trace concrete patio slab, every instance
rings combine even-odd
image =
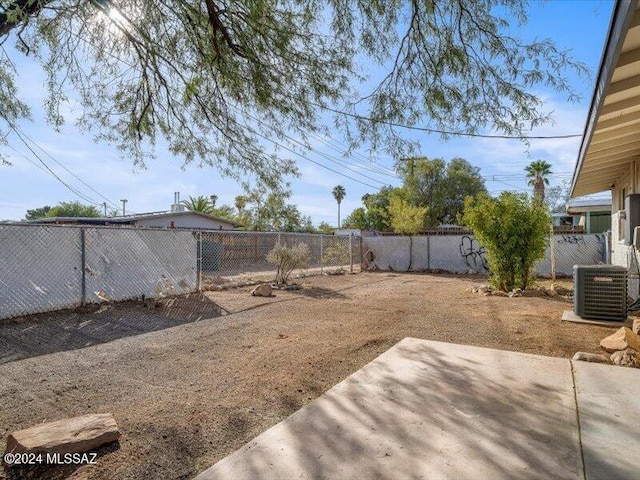
[[[567,321],[576,323],[580,323],[596,325],[612,327],[631,326],[632,322],[631,318],[629,317],[624,321],[620,321],[598,320],[585,319],[577,315],[571,310],[565,310],[561,318],[562,321]]]
[[[585,468],[587,479],[626,480],[640,477],[640,467],[637,454],[640,450],[640,369],[624,368],[613,366],[591,364],[586,362],[573,362]]]
[[[569,360],[407,338],[311,403],[201,474],[197,479],[413,479],[584,479],[571,364]],[[611,368],[599,365],[588,365],[592,367]]]

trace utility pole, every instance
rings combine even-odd
[[[125,216],[126,214],[126,210],[125,206],[128,200],[126,199],[122,199],[120,200],[122,203],[122,215]]]
[[[107,204],[106,202],[102,202],[104,203],[102,204],[104,209],[104,216],[107,217]]]

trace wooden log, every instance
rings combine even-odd
[[[14,432],[8,436],[6,452],[17,453],[27,452],[32,453],[79,453],[94,449],[104,444],[118,440],[120,434],[115,420],[109,412],[102,414],[90,414],[38,425],[30,428]]]

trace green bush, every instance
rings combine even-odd
[[[286,284],[292,271],[297,268],[304,268],[308,266],[310,259],[310,250],[307,244],[301,243],[294,247],[287,247],[286,245],[276,244],[270,252],[266,256],[266,260],[277,267],[276,279],[276,283],[280,285]]]
[[[464,214],[461,221],[473,230],[475,236],[486,251],[490,270],[492,274],[491,281],[493,287],[505,291],[509,291],[516,287],[526,289],[530,280],[533,264],[544,256],[549,234],[550,217],[547,209],[542,202],[527,195],[504,192],[497,198],[492,198],[483,193],[475,198],[468,197],[465,201]]]

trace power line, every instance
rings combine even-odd
[[[321,163],[315,161],[303,155],[298,152],[283,145],[267,137],[252,129],[250,130],[259,137],[267,141],[272,143],[278,147],[286,150],[310,162],[328,170],[341,176],[379,191],[382,187],[377,187],[364,182],[342,173],[327,166]]]
[[[253,129],[250,129],[253,133],[277,146],[297,155],[315,164],[327,169],[344,177],[373,188],[380,189],[380,187],[376,187],[330,168],[305,156],[294,150],[280,144],[259,133]],[[342,161],[330,155],[317,151],[312,148],[309,148],[301,142],[285,134],[283,136],[292,142],[310,150],[336,164],[363,177],[376,182],[384,186],[386,182],[383,182],[367,175],[352,169],[348,166],[344,165]],[[260,124],[265,124],[258,119],[236,107],[231,106],[238,111],[242,114],[245,115],[254,121]]]
[[[497,134],[493,135],[489,134],[479,134],[470,132],[450,131],[438,129],[412,126],[368,117],[343,111],[326,106],[310,102],[313,105],[331,112],[360,120],[364,120],[373,123],[379,123],[385,125],[412,130],[445,135],[479,138],[510,139],[514,140],[543,139],[562,139],[582,137],[582,134],[553,135],[547,136],[521,135],[514,136]]]
[[[31,147],[28,143],[22,136],[20,132],[10,123],[9,124],[10,127],[22,142],[40,162],[45,168],[49,174],[50,174],[69,190],[82,199],[97,206],[102,206],[102,204],[89,197],[78,191],[72,187],[58,176],[46,163]]]
[[[118,208],[118,205],[103,195],[98,191],[73,172],[63,164],[55,158],[47,151],[35,141],[28,136],[20,127],[16,126],[14,127],[19,130],[22,135],[40,150],[48,157],[79,181],[84,185],[103,199],[107,201],[112,207]]]

